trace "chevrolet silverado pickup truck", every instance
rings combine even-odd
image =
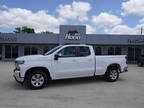
[[[126,55],[117,55],[111,56],[107,55],[95,56],[95,53],[93,47],[89,45],[84,45],[78,44],[80,45],[60,45],[49,51],[46,54],[42,55],[36,55],[26,56],[20,57],[15,60],[15,66],[14,73],[13,75],[17,82],[23,83],[25,82],[29,89],[40,89],[44,87],[48,82],[50,80],[65,79],[69,78],[84,77],[88,77],[100,75],[104,76],[106,80],[112,82],[116,81],[119,77],[119,74],[127,71],[127,59]]]

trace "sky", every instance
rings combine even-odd
[[[48,31],[56,33],[60,32],[59,31],[59,25],[86,25],[86,30],[87,34],[139,34],[141,33],[141,29],[142,27],[144,32],[144,0],[0,0],[0,32],[6,32],[4,33],[13,32],[16,27],[20,27],[25,26],[36,29],[35,30],[37,34],[43,31]]]

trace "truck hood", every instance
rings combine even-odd
[[[45,57],[47,56],[41,55],[28,55],[30,56],[25,56],[19,57],[15,60],[17,61],[21,61],[22,60],[27,61],[40,60],[44,60],[45,58],[49,58],[49,56]]]

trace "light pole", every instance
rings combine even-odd
[[[141,26],[141,35],[143,35],[143,28]]]

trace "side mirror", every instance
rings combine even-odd
[[[54,57],[54,60],[58,60],[59,56],[57,53]]]

